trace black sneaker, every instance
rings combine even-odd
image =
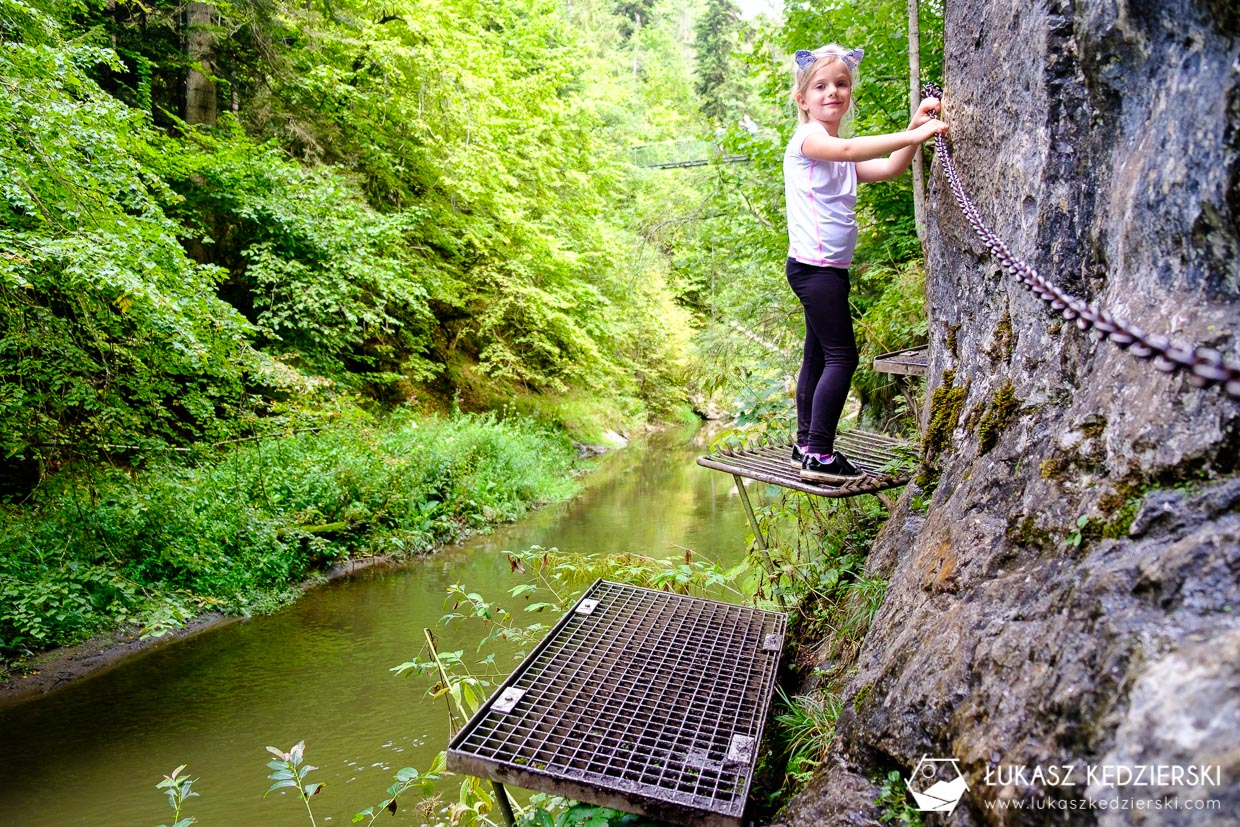
[[[802,469],[804,462],[805,454],[798,445],[794,444],[793,443],[791,451],[791,466],[795,469]]]
[[[835,451],[831,462],[823,462],[813,455],[806,455],[800,473],[801,479],[818,482],[841,483],[859,479],[865,475],[853,466],[841,452]]]

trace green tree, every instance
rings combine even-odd
[[[46,10],[11,2],[4,7],[6,28],[23,36],[0,49],[0,74],[9,89],[0,99],[0,179],[5,181],[0,213],[0,457],[55,458],[86,449],[116,453],[134,446],[158,446],[223,433],[228,418],[248,402],[241,382],[264,361],[247,344],[247,321],[214,294],[222,271],[190,261],[177,240],[178,228],[160,206],[171,193],[139,163],[152,138],[143,115],[104,93],[88,75],[94,65],[117,66],[113,52],[62,41],[55,18]]]
[[[742,26],[738,7],[730,0],[707,0],[705,12],[695,25],[696,69],[696,90],[700,98],[700,110],[711,121],[721,125],[734,121],[740,103],[737,77],[739,66],[733,55],[739,49]]]
[[[657,0],[620,0],[613,6],[613,13],[620,18],[619,32],[626,39],[652,23],[652,16],[657,5]]]

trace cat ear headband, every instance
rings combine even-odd
[[[861,47],[851,50],[844,54],[834,55],[842,60],[851,70],[856,70],[863,57],[864,51]],[[798,50],[795,54],[796,63],[799,70],[804,70],[808,67],[816,62],[818,58],[813,52],[806,50]]]

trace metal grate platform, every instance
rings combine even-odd
[[[920,376],[928,373],[928,345],[920,347],[883,354],[874,358],[873,369],[877,372],[883,373]]]
[[[838,433],[834,444],[865,475],[857,480],[838,484],[802,480],[797,469],[792,467],[790,461],[791,445],[769,445],[716,452],[697,458],[698,465],[822,497],[847,497],[876,492],[906,484],[912,477],[911,470],[888,471],[882,470],[900,459],[912,459],[915,448],[912,444],[883,435],[860,431]]]
[[[771,698],[786,625],[785,615],[598,580],[448,745],[447,769],[681,824],[740,826]]]

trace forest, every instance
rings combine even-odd
[[[834,0],[745,13],[731,0],[494,0],[168,3],[163,0],[0,0],[0,181],[0,658],[12,669],[32,654],[123,625],[157,635],[205,612],[266,612],[295,598],[298,584],[351,557],[415,554],[572,493],[580,444],[713,411],[757,430],[788,430],[787,379],[798,363],[800,313],[783,278],[786,239],[780,157],[796,117],[787,93],[791,51],[832,41],[865,47],[856,132],[900,130],[909,120],[909,3],[884,0]],[[909,175],[865,189],[852,297],[863,358],[925,340],[923,265]],[[888,381],[863,368],[854,381],[862,418],[894,432],[913,427],[909,404]],[[919,8],[921,76],[937,78],[942,62],[942,5]],[[672,149],[687,140],[713,148],[712,162],[680,170],[642,167],[641,149]]]

